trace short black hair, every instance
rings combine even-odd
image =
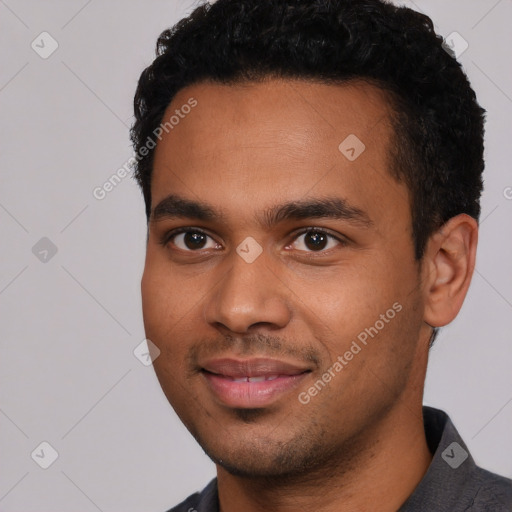
[[[478,220],[480,213],[480,197],[482,190],[484,118],[485,110],[481,108],[461,66],[443,43],[443,38],[436,34],[430,18],[408,8],[396,6],[383,0],[217,0],[214,4],[205,3],[196,7],[191,14],[160,35],[156,47],[156,60],[141,73],[134,100],[135,121],[130,133],[136,154],[135,176],[143,192],[148,220],[151,212],[150,190],[154,150],[140,152],[162,121],[165,110],[179,90],[196,83],[211,81],[224,84],[262,81],[271,78],[297,79],[335,84],[363,80],[379,87],[391,101],[394,136],[390,149],[390,172],[397,180],[406,182],[410,192],[413,237],[416,259],[421,260],[429,236],[453,216],[465,213]]]

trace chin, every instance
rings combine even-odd
[[[263,438],[257,439],[248,434],[228,446],[211,444],[197,437],[196,439],[213,462],[232,475],[246,478],[269,479],[285,479],[305,475],[318,467],[324,466],[329,455],[326,449],[318,440],[308,439],[302,436],[294,439],[283,440]],[[230,439],[226,435],[223,439]],[[246,441],[250,439],[250,444]]]

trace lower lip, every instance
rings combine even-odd
[[[210,389],[223,405],[235,408],[259,408],[267,406],[278,399],[284,394],[294,389],[307,374],[305,373],[290,376],[284,375],[271,380],[256,382],[235,382],[229,378],[207,372],[203,372]]]

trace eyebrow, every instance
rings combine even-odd
[[[293,201],[277,205],[257,214],[257,219],[264,227],[269,228],[279,223],[289,220],[303,220],[311,218],[321,218],[343,220],[355,225],[367,228],[372,226],[373,222],[366,212],[348,203],[345,199],[335,197],[333,198],[319,198]],[[203,221],[225,221],[225,215],[208,204],[203,202],[195,201],[173,194],[166,197],[157,204],[151,213],[150,222],[155,222],[166,219],[179,218],[193,219]]]

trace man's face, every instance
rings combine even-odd
[[[153,364],[161,386],[178,415],[212,459],[233,473],[252,475],[293,474],[351,452],[366,434],[372,440],[371,429],[401,400],[422,397],[425,355],[423,307],[419,268],[414,259],[409,195],[406,186],[391,178],[389,151],[392,131],[385,96],[374,87],[360,83],[338,86],[289,80],[245,85],[196,84],[180,91],[166,111],[163,122],[192,98],[197,101],[162,139],[156,149],[151,190],[153,208],[142,287],[145,334],[162,352]]]

